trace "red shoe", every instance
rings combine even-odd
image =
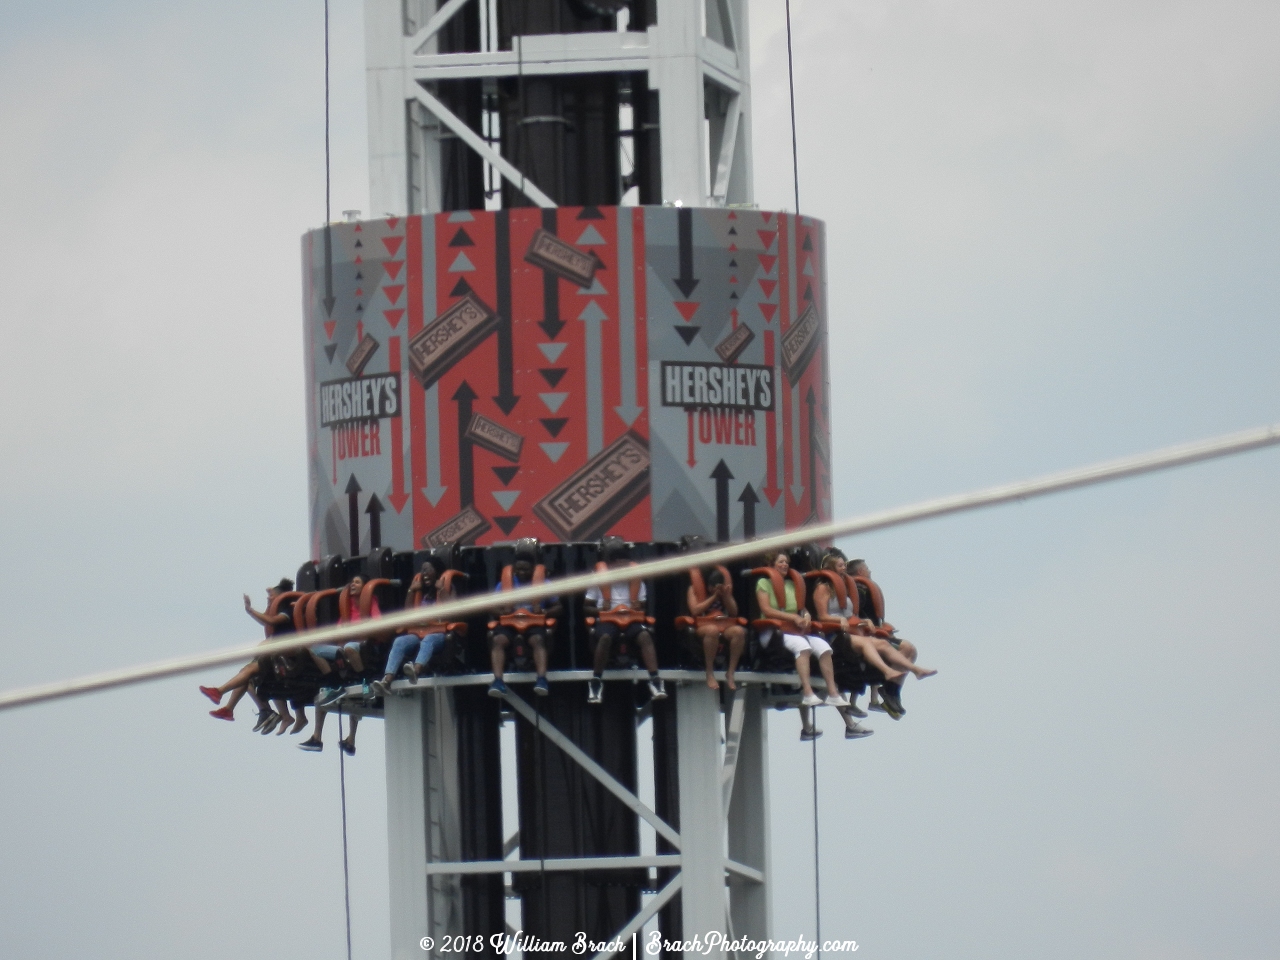
[[[210,716],[219,719],[229,721],[234,721],[234,715],[232,709],[229,707],[223,707],[216,710],[210,711]]]
[[[205,686],[200,686],[198,690],[216,704],[220,704],[222,697],[222,695],[217,688]]]

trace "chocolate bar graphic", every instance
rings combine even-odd
[[[490,525],[483,516],[478,513],[473,506],[468,505],[459,513],[421,538],[424,546],[435,547],[450,543],[465,544],[471,543],[490,529]]]
[[[435,319],[409,341],[408,351],[411,370],[424,388],[428,388],[498,327],[498,316],[472,294],[468,294]]]
[[[755,338],[753,331],[744,323],[736,328],[715,347],[715,351],[724,363],[729,364],[734,363],[746,348]]]
[[[524,437],[506,428],[481,414],[474,414],[468,426],[465,437],[474,443],[512,462],[518,462],[521,454]]]
[[[595,255],[583,251],[546,230],[540,229],[535,232],[524,258],[527,262],[551,271],[581,287],[588,287],[592,285],[599,262]]]
[[[649,494],[650,455],[647,440],[630,430],[594,457],[585,465],[533,506],[533,513],[565,541],[591,540],[605,533]]]
[[[811,302],[795,323],[791,325],[782,338],[781,357],[783,366],[789,381],[794,385],[799,381],[816,350],[820,340],[821,322],[819,314]]]
[[[354,377],[360,376],[366,364],[381,344],[370,334],[365,334],[364,338],[359,343],[345,362],[347,368]]]

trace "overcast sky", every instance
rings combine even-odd
[[[1280,357],[1280,10],[1273,2],[794,0],[801,209],[828,222],[838,517],[1280,420],[1276,370]],[[0,248],[5,417],[0,418],[0,689],[254,639],[239,598],[294,570],[307,552],[299,236],[324,219],[321,2],[10,1],[0,31]],[[905,689],[906,719],[873,715],[874,738],[846,744],[833,716],[818,747],[823,935],[856,938],[871,960],[1274,958],[1280,931],[1280,723],[1278,451],[865,537],[848,548],[870,559],[895,621],[941,675]],[[344,957],[337,755],[304,755],[286,738],[250,737],[248,708],[234,725],[212,721],[195,684],[223,680],[221,672],[0,715],[0,953],[13,958]],[[770,718],[776,935],[813,932],[811,771],[794,712]],[[388,955],[385,794],[380,724],[367,724],[348,772],[355,957]],[[782,0],[752,0],[756,197],[763,208],[792,207]],[[355,0],[333,0],[334,209],[367,208],[361,10]]]

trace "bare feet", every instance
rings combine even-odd
[[[726,682],[729,690],[732,691],[736,691],[736,685],[734,677],[732,673],[728,673],[726,678]]]
[[[913,672],[918,679],[924,679],[936,675],[938,671],[935,669],[926,669],[917,667]]]
[[[281,718],[276,733],[277,736],[284,734],[290,725],[295,721],[291,714],[286,713],[281,715]]]
[[[301,732],[307,725],[309,721],[305,713],[300,711],[290,733],[295,734]]]
[[[707,686],[712,690],[719,690],[719,681],[711,674],[707,674]]]

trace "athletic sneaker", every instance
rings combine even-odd
[[[881,695],[885,710],[891,718],[896,720],[901,718],[905,713],[905,709],[902,704],[898,692],[882,689]]]
[[[273,732],[280,722],[281,719],[279,714],[273,711],[261,728],[259,732],[265,736]]]
[[[811,693],[802,698],[801,706],[811,707],[818,706],[823,704],[823,699],[815,694]]]
[[[252,732],[259,732],[269,718],[275,711],[269,708],[264,708],[259,711],[257,720]]]
[[[549,695],[550,691],[549,683],[546,677],[543,676],[536,679],[534,687],[534,694],[541,696],[545,696]]]
[[[339,740],[339,746],[342,751],[343,752],[350,756],[354,756],[356,752],[355,745],[348,743],[346,739]]]
[[[379,679],[371,684],[372,691],[378,696],[385,698],[391,695],[390,685],[386,681]]]
[[[313,739],[309,739],[297,745],[302,750],[310,752],[319,752],[323,750],[323,743]]]
[[[200,692],[211,700],[214,704],[220,704],[222,698],[222,694],[215,687],[201,686],[199,688]]]
[[[840,708],[849,706],[848,701],[841,696],[837,695],[828,695],[823,702],[827,706]]]
[[[319,692],[314,703],[318,707],[324,707],[341,700],[345,694],[344,688],[338,687],[322,687]]]
[[[864,727],[856,723],[851,727],[847,727],[844,734],[845,738],[850,740],[864,738],[873,734],[874,730]]]
[[[210,716],[221,720],[234,721],[234,716],[230,707],[222,707],[216,710],[210,711]]]
[[[816,728],[809,730],[801,730],[800,739],[803,742],[813,741],[819,738],[823,735],[823,731]]]
[[[653,700],[661,700],[666,699],[667,695],[665,688],[664,682],[661,678],[655,677],[651,677],[648,683],[649,690]]]
[[[588,680],[588,695],[587,702],[590,704],[601,704],[603,696],[603,683],[601,679],[594,677]]]
[[[858,707],[854,698],[849,697],[848,713],[853,716],[860,719],[868,716],[866,711]]]
[[[488,694],[493,697],[500,698],[509,695],[510,691],[506,684],[500,679],[495,679],[488,688]]]
[[[418,665],[413,661],[404,663],[403,670],[404,677],[412,684],[416,684],[418,680]]]

